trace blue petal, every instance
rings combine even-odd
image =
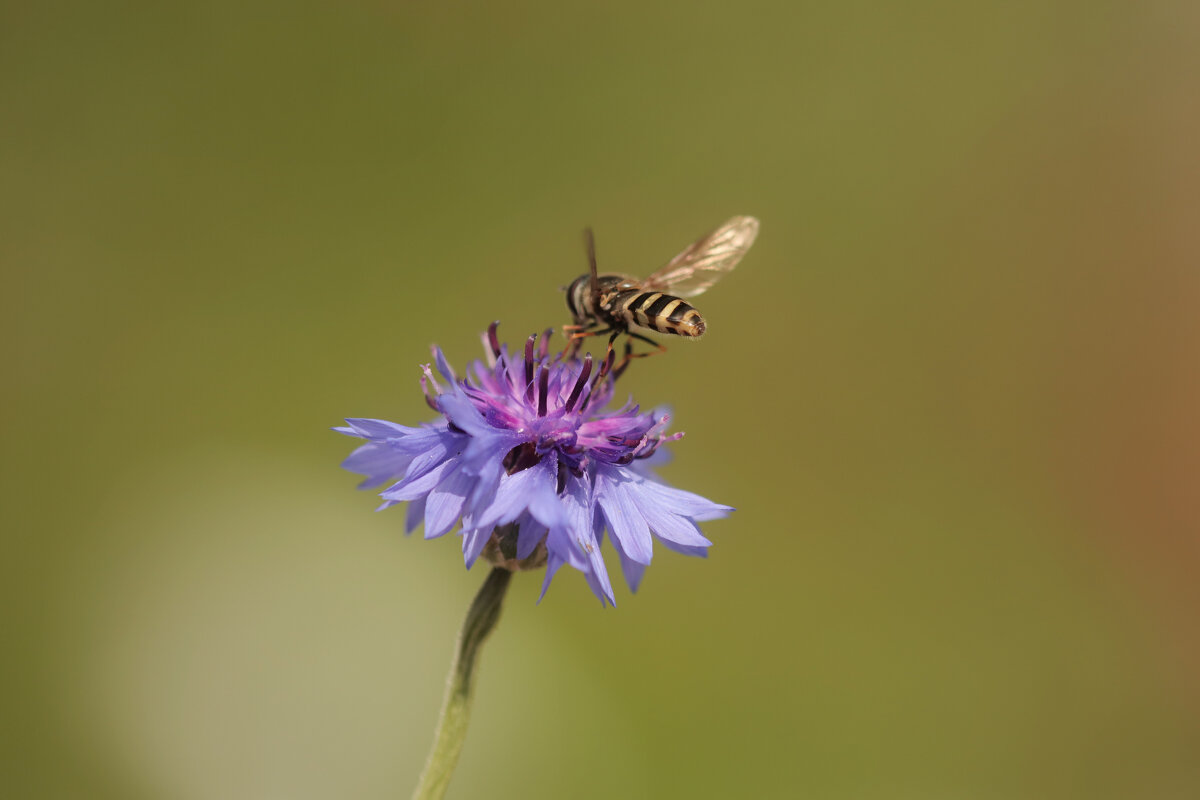
[[[524,470],[512,475],[504,474],[500,477],[497,487],[492,497],[479,509],[471,514],[467,523],[472,527],[492,528],[513,522],[527,507],[530,497],[531,488],[537,475],[529,474],[531,470]]]
[[[470,436],[462,455],[468,467],[469,471],[478,472],[491,463],[502,461],[509,451],[523,442],[525,437],[512,431],[488,427],[486,432]]]
[[[516,473],[502,475],[491,503],[471,515],[468,525],[490,528],[514,522],[527,508],[535,519],[548,527],[563,522],[562,505],[554,490],[557,478],[555,455],[550,454],[536,465]]]
[[[649,500],[661,505],[670,512],[699,521],[711,520],[725,517],[735,509],[731,507],[714,503],[699,495],[670,487],[653,480],[645,480],[642,485],[642,490]]]
[[[711,542],[702,535],[694,522],[687,518],[665,511],[644,489],[645,481],[635,481],[628,484],[628,493],[641,512],[655,535],[664,541],[692,548],[710,546]]]
[[[688,546],[675,543],[668,540],[662,539],[661,542],[663,546],[670,550],[684,555],[702,558],[707,558],[709,552],[707,547],[699,546]]]
[[[403,437],[419,433],[421,429],[408,427],[384,420],[360,418],[348,418],[349,429],[345,428],[334,428],[335,431],[371,439],[386,439]]]
[[[474,526],[474,520],[494,502],[503,473],[503,466],[498,456],[495,460],[481,464],[477,472],[464,464],[463,471],[469,474],[475,473],[475,486],[462,509],[462,516],[466,527]]]
[[[559,469],[556,454],[552,451],[539,462],[525,471],[533,474],[533,483],[530,489],[528,508],[533,517],[548,527],[563,524],[566,520],[563,504],[556,490]]]
[[[447,381],[453,385],[458,383],[455,373],[446,360],[441,348],[435,345],[432,349],[436,365],[439,371]]]
[[[459,449],[466,438],[462,434],[454,432],[448,430],[448,426],[444,422],[439,426],[428,426],[420,429],[412,435],[401,438],[386,439],[387,444],[400,452],[416,455],[429,452],[438,451],[446,452]]]
[[[457,469],[458,463],[457,459],[452,458],[441,463],[429,470],[414,476],[407,477],[380,494],[386,499],[403,501],[416,499],[425,495],[441,482],[450,471]]]
[[[624,478],[613,469],[598,464],[595,486],[595,494],[615,540],[628,557],[641,564],[650,564],[652,555],[652,542],[648,524],[626,490]]]
[[[496,433],[496,429],[488,424],[483,416],[470,400],[463,394],[457,392],[440,395],[437,399],[437,404],[442,413],[456,426],[470,436],[485,436]]]
[[[482,550],[490,538],[492,533],[491,529],[476,528],[463,531],[463,547],[464,559],[467,569],[471,568],[479,556]]]
[[[593,592],[599,599],[604,608],[606,599],[615,607],[616,604],[614,599],[611,585],[608,579],[607,573],[598,574],[591,570],[585,570],[583,574]]]
[[[433,448],[417,454],[413,457],[404,475],[405,480],[414,481],[449,460],[451,453],[443,444],[437,444]]]
[[[492,485],[492,492],[497,491],[494,485],[499,479],[504,466],[504,458],[515,445],[514,438],[502,434],[468,439],[466,448],[462,452],[462,467],[471,474],[487,480],[488,485]]]
[[[620,552],[620,548],[618,546],[618,554],[622,569],[623,574],[628,586],[633,594],[637,592],[646,569],[646,565],[638,563],[626,557],[624,553]]]
[[[366,480],[359,484],[360,489],[371,488],[382,484],[391,479],[404,475],[412,460],[411,456],[398,452],[385,443],[369,442],[355,449],[341,464],[342,468],[355,473],[367,476]]]
[[[425,529],[425,538],[430,539],[443,535],[453,527],[460,514],[467,495],[474,484],[474,479],[460,470],[454,470],[426,496]]]
[[[522,515],[519,522],[517,550],[516,555],[518,559],[525,559],[530,557],[540,542],[546,538],[549,529],[527,513]]]
[[[419,498],[409,502],[406,510],[405,533],[410,535],[422,522],[425,515],[425,498]]]
[[[566,481],[562,498],[566,525],[552,527],[546,541],[548,550],[564,556],[587,576],[588,582],[603,604],[606,598],[615,606],[613,590],[601,552],[602,528],[599,524],[599,516],[594,509],[592,493],[585,481],[570,475]]]
[[[542,588],[537,601],[540,604],[546,593],[554,576],[565,562],[564,559],[556,555],[550,555],[548,558],[545,575]]]

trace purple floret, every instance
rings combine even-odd
[[[670,550],[703,557],[711,543],[701,534],[695,522],[724,517],[734,509],[660,483],[648,469],[647,460],[662,443],[679,439],[683,434],[666,435],[667,414],[641,411],[636,404],[605,412],[613,393],[612,357],[595,369],[591,357],[548,353],[548,332],[540,339],[531,336],[517,358],[498,342],[494,323],[484,337],[486,361],[473,361],[464,380],[458,378],[435,346],[435,364],[446,385],[439,382],[427,364],[421,381],[428,402],[443,418],[413,428],[375,419],[347,419],[348,426],[334,430],[367,440],[342,463],[345,469],[367,476],[359,488],[373,488],[394,480],[381,494],[384,508],[407,501],[406,532],[423,523],[426,538],[440,537],[459,525],[467,568],[486,552],[488,559],[514,569],[546,565],[542,597],[555,573],[566,563],[581,571],[601,603],[614,602],[613,591],[600,550],[606,528],[610,532],[628,585],[635,592],[651,559],[654,537]]]

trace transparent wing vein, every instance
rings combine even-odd
[[[684,298],[693,297],[704,292],[738,264],[753,243],[757,235],[759,224],[757,218],[746,216],[738,216],[732,218],[716,229],[687,247],[645,281],[646,288]]]

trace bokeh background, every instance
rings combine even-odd
[[[455,541],[404,539],[401,512],[380,513],[338,464],[354,443],[329,431],[345,415],[428,420],[416,379],[435,340],[458,365],[479,354],[478,335],[493,318],[510,340],[567,321],[560,288],[584,269],[579,230],[594,225],[603,268],[644,274],[734,213],[761,217],[762,236],[741,267],[699,302],[711,333],[633,368],[624,383],[646,405],[671,404],[682,439],[664,475],[674,483],[740,508],[704,529],[716,543],[707,562],[660,551],[640,592],[602,611],[579,575],[565,570],[538,606],[539,576],[519,576],[484,661],[473,723],[452,797],[1190,798],[1200,796],[1200,587],[1200,349],[1200,6],[1192,2],[497,3],[253,2],[5,3],[0,28],[0,248],[3,360],[3,794],[8,797],[171,798],[388,798],[408,795],[427,750],[457,624],[485,573],[464,571]]]

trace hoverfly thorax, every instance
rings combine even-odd
[[[574,280],[567,289],[567,303],[576,323],[582,325],[587,325],[600,323],[607,324],[604,301],[620,290],[623,285],[631,285],[632,279],[621,275],[597,275],[598,292],[593,292],[591,284],[592,275],[587,273]]]

